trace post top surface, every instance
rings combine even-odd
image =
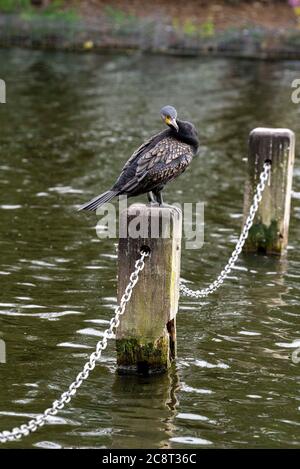
[[[161,213],[165,213],[170,212],[170,214],[182,214],[182,212],[180,208],[176,206],[165,206],[153,205],[141,203],[132,203],[128,208],[123,211],[129,214],[136,214],[138,210],[140,214],[147,214],[151,213],[155,216]]]
[[[291,129],[285,128],[272,128],[262,127],[258,127],[253,129],[250,133],[250,137],[258,135],[263,136],[261,135],[270,136],[278,136],[287,137],[291,139],[291,140],[295,138],[295,134],[294,133]]]

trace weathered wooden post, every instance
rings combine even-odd
[[[264,252],[268,254],[275,254],[279,255],[284,252],[288,241],[288,236],[293,169],[295,148],[295,135],[291,130],[287,129],[256,128],[250,134],[249,143],[248,166],[248,176],[245,188],[244,199],[244,221],[248,215],[255,189],[259,181],[259,176],[262,170],[265,161],[270,160],[272,165],[270,178],[264,191],[260,204],[247,240],[244,247],[244,252]]]
[[[176,315],[178,307],[181,246],[182,216],[180,210],[174,207],[163,207],[140,204],[134,204],[120,214],[120,233],[118,263],[118,295],[120,299],[128,283],[130,275],[139,256],[142,247],[150,248],[150,257],[145,259],[146,265],[134,290],[116,333],[117,363],[119,373],[152,373],[166,371],[176,354]]]

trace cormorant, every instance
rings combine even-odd
[[[163,204],[162,191],[165,185],[185,171],[187,167],[191,162],[198,150],[199,143],[197,131],[191,123],[177,119],[177,112],[174,107],[167,105],[162,108],[160,112],[162,118],[169,128],[152,137],[139,147],[128,160],[123,168],[119,177],[111,189],[103,193],[80,207],[79,210],[95,211],[99,207],[105,203],[120,195],[125,194],[129,197],[147,193],[149,202],[155,202],[161,205]]]

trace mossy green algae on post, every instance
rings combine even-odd
[[[259,223],[255,223],[250,229],[248,238],[245,244],[245,250],[248,252],[264,252],[272,254],[281,254],[281,236],[277,221],[276,220],[272,220],[269,226],[266,225],[261,222]]]
[[[169,350],[169,339],[167,334],[156,340],[150,342],[148,339],[138,338],[118,339],[116,342],[118,371],[120,374],[125,373],[155,373],[167,371],[170,363]]]

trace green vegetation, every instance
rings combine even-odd
[[[22,9],[26,9],[30,7],[31,7],[31,1],[29,0],[0,0],[0,11],[2,12],[9,13],[18,11]]]
[[[278,242],[278,230],[279,232],[278,224],[276,220],[272,220],[272,221],[269,227],[261,223],[257,223],[252,226],[250,230],[248,238],[245,245],[246,251],[251,252],[259,250],[270,253],[276,253],[280,252],[280,245]]]
[[[204,37],[211,37],[215,35],[215,27],[214,22],[212,17],[209,17],[201,26],[201,36]]]
[[[65,0],[54,0],[46,6],[42,8],[38,8],[32,5],[31,0],[0,0],[0,12],[7,13],[19,13],[22,19],[29,21],[42,18],[48,18],[54,20],[75,21],[79,19],[78,13],[74,10],[69,8],[65,9]]]
[[[175,32],[182,32],[185,36],[190,37],[198,37],[207,38],[215,36],[215,27],[214,22],[212,17],[211,17],[201,24],[197,24],[190,19],[186,19],[183,23],[177,18],[173,18],[172,24]]]
[[[198,29],[196,25],[190,20],[185,20],[184,24],[183,25],[182,29],[185,35],[192,37],[196,36],[198,31]]]
[[[116,340],[116,345],[118,358],[117,358],[119,366],[136,368],[136,364],[140,364],[141,368],[147,368],[152,370],[159,369],[163,369],[168,367],[169,359],[169,343],[167,337],[162,337],[153,343],[146,339],[137,340],[136,338],[120,339]]]
[[[104,8],[104,12],[106,16],[118,25],[122,25],[130,23],[134,23],[137,21],[137,17],[133,14],[129,13],[127,13],[121,9],[115,8],[109,5],[108,5]]]
[[[106,18],[111,26],[113,31],[119,35],[128,36],[132,35],[139,27],[141,20],[135,15],[131,13],[126,12],[121,9],[117,8],[107,5],[104,9],[104,13]]]

